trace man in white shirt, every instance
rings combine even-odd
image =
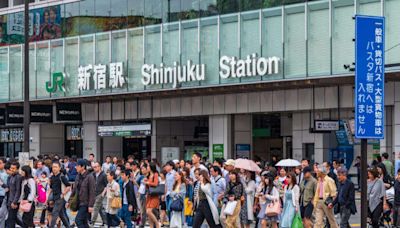
[[[220,209],[222,206],[222,200],[224,196],[226,188],[226,183],[224,177],[221,176],[221,169],[217,166],[212,166],[210,170],[211,178],[212,176],[211,181],[213,186],[212,191],[213,189],[213,201],[217,208]]]
[[[102,170],[105,174],[106,173],[110,170],[111,170],[111,164],[112,166],[111,161],[111,156],[106,156],[106,160],[103,164],[102,166]]]
[[[196,178],[194,172],[194,171],[199,168],[200,170],[204,170],[208,172],[208,169],[203,165],[200,162],[202,158],[202,155],[200,153],[196,152],[195,152],[192,157],[192,167],[190,172],[190,176],[194,182],[195,180],[196,182]]]

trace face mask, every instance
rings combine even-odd
[[[120,170],[116,170],[115,173],[118,177],[119,176],[121,172]]]

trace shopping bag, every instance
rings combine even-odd
[[[193,204],[189,199],[187,196],[184,200],[184,216],[192,216],[193,214]]]
[[[233,215],[235,209],[237,205],[237,201],[229,201],[226,205],[224,210],[224,214],[227,215]]]
[[[268,204],[265,210],[265,215],[269,217],[274,217],[280,215],[282,210],[281,207],[280,200],[278,199],[279,200],[275,200]]]
[[[300,213],[296,213],[296,214],[292,222],[292,224],[291,228],[303,228],[303,225],[301,217],[299,214]]]

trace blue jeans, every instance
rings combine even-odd
[[[111,214],[107,213],[106,216],[107,214],[107,223],[108,227],[112,227],[119,226],[120,224],[120,220],[116,214]]]
[[[171,212],[170,208],[172,201],[171,197],[169,196],[170,195],[166,196],[166,209],[169,222],[171,219]]]
[[[131,218],[132,212],[129,211],[129,206],[127,204],[123,204],[121,209],[120,212],[121,219],[122,219],[127,227],[128,228],[132,228],[132,223]]]
[[[90,218],[88,210],[88,206],[80,206],[77,214],[75,220],[76,226],[79,228],[89,228],[89,224],[88,223]]]

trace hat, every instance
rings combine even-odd
[[[308,166],[306,166],[303,170],[304,175],[305,174],[309,172],[312,172],[312,169]]]
[[[87,164],[85,160],[83,159],[78,159],[77,164],[77,165],[82,167],[86,167]]]
[[[228,159],[225,163],[225,165],[230,166],[235,166],[235,161],[232,159]]]
[[[269,171],[263,171],[261,174],[261,176],[267,176],[269,173]]]
[[[180,162],[178,161],[180,160],[175,159],[174,161],[173,159],[173,163],[175,163],[175,164]]]

